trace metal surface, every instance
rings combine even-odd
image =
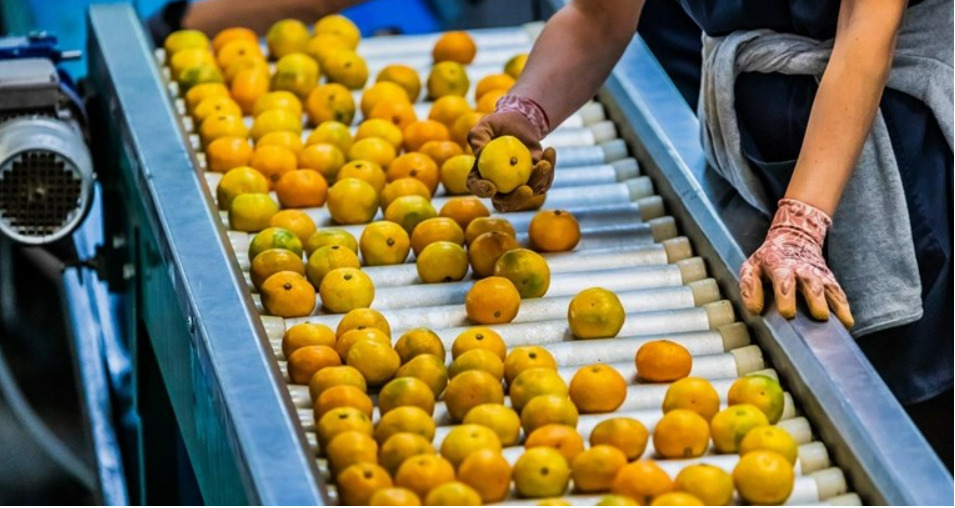
[[[742,314],[762,346],[817,428],[865,502],[880,504],[952,504],[953,479],[848,333],[834,320],[824,323],[814,322],[801,313],[791,322],[780,317],[773,306],[762,317]],[[669,211],[678,219],[682,231],[690,237],[697,251],[709,261],[710,273],[720,281],[724,293],[739,306],[737,270],[746,258],[740,244],[752,245],[752,236],[761,237],[764,230],[754,226],[765,219],[729,199],[733,191],[707,168],[699,137],[699,123],[639,36],[634,38],[599,95],[618,125],[626,126],[622,133],[643,163],[643,172],[652,178]]]
[[[147,331],[206,503],[219,504],[315,505],[324,503],[314,464],[306,452],[299,423],[287,417],[292,406],[287,392],[279,389],[280,375],[271,360],[259,321],[252,318],[252,307],[241,276],[217,224],[219,220],[200,183],[153,60],[150,46],[133,9],[127,5],[94,5],[89,12],[91,75],[101,99],[97,113],[109,139],[113,169],[126,178],[125,190],[143,210],[129,208],[127,220],[139,219],[143,261],[136,276],[141,281],[142,325]]]

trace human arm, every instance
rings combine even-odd
[[[812,317],[827,320],[831,310],[847,328],[854,323],[846,297],[822,256],[822,245],[837,206],[871,128],[891,67],[896,37],[905,8],[905,1],[861,0],[844,0],[841,4],[834,47],[814,100],[803,142],[793,175],[765,242],[742,267],[740,286],[744,304],[751,312],[762,312],[764,301],[762,279],[766,278],[772,283],[778,310],[783,317],[792,318],[796,312],[796,290],[802,293]]]
[[[182,20],[182,28],[201,30],[211,36],[223,29],[238,26],[247,27],[263,35],[272,24],[282,19],[291,18],[310,23],[323,16],[334,13],[360,2],[362,0],[271,0],[266,2],[259,0],[204,0],[190,3]]]

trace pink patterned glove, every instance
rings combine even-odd
[[[796,303],[795,290],[797,285],[807,303],[811,315],[817,320],[828,320],[831,308],[837,317],[847,328],[851,328],[854,323],[846,296],[827,265],[822,253],[822,247],[825,236],[832,222],[828,215],[815,207],[794,199],[783,199],[778,202],[778,209],[763,245],[742,265],[740,273],[740,288],[743,301],[748,310],[757,314],[762,312],[764,305],[762,278],[767,277],[772,284],[779,313],[790,320],[796,313]]]

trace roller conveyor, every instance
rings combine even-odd
[[[616,367],[629,381],[627,401],[615,414],[638,418],[650,429],[662,414],[659,407],[666,386],[637,382],[632,359],[637,347],[651,339],[666,338],[684,345],[694,356],[693,374],[711,379],[722,398],[735,377],[756,371],[781,378],[788,391],[782,425],[800,442],[796,485],[788,504],[837,504],[915,500],[927,490],[912,489],[912,478],[880,457],[864,456],[861,443],[886,442],[882,427],[853,418],[839,420],[847,407],[858,412],[858,403],[846,406],[817,391],[818,383],[829,383],[838,394],[846,385],[829,377],[806,379],[818,363],[783,345],[795,332],[779,319],[737,315],[735,285],[726,264],[736,262],[737,251],[719,249],[727,227],[702,213],[697,205],[707,194],[679,189],[688,174],[665,170],[684,161],[665,145],[670,142],[648,110],[628,88],[642,84],[617,71],[596,103],[590,103],[543,143],[558,148],[558,176],[544,208],[567,208],[581,219],[583,240],[574,252],[546,255],[553,275],[546,297],[525,301],[515,322],[494,327],[510,346],[540,344],[557,357],[560,375],[568,381],[578,366],[601,361]],[[335,503],[337,494],[317,445],[307,387],[289,384],[280,340],[287,327],[307,320],[335,326],[341,317],[316,311],[311,317],[288,319],[265,316],[247,279],[249,234],[227,230],[228,223],[215,208],[214,197],[218,175],[204,171],[204,159],[176,107],[176,87],[165,83],[128,12],[114,5],[94,8],[90,25],[98,36],[91,52],[113,100],[101,115],[119,120],[116,138],[130,187],[144,190],[143,228],[156,236],[153,252],[141,261],[147,273],[159,258],[171,266],[153,276],[171,280],[170,295],[186,313],[186,349],[153,342],[190,455],[200,457],[196,469],[207,502],[247,500],[272,504]],[[468,324],[461,303],[471,282],[419,285],[412,258],[402,265],[366,268],[378,287],[373,307],[382,310],[396,332],[419,326],[434,328],[447,347]],[[599,284],[618,292],[627,312],[626,324],[617,338],[574,342],[567,329],[566,302],[581,289]],[[539,27],[475,31],[480,62],[468,69],[473,84],[483,75],[499,71],[505,59],[528,48]],[[360,49],[374,66],[403,62],[429,67],[434,35],[364,40]],[[692,461],[658,460],[671,477],[690,462],[710,463],[731,471],[737,456],[710,453]],[[878,402],[904,438],[911,435],[911,422],[897,423],[899,408],[891,405],[884,386],[875,386],[868,403]],[[452,426],[442,402],[435,410],[437,444]],[[612,415],[581,415],[578,429],[585,438],[596,423]],[[186,377],[174,364],[188,354],[198,355],[196,365]],[[518,232],[525,231],[531,214],[507,214]],[[307,210],[321,228],[333,226],[323,209]],[[164,117],[151,125],[138,108],[152,107]],[[572,504],[593,504],[597,498],[567,493]],[[231,463],[232,484],[215,470]],[[130,58],[114,45],[145,49]],[[522,449],[506,448],[505,457],[514,462]],[[810,332],[798,321],[796,342]],[[180,175],[175,181],[160,171],[162,165]],[[162,322],[144,312],[151,328]],[[447,198],[438,195],[433,203],[438,210]],[[191,202],[192,218],[180,217]],[[511,498],[506,504],[536,504]],[[871,367],[859,371],[872,380]],[[644,457],[653,457],[652,442]],[[714,212],[706,201],[702,211]],[[929,463],[922,471],[935,472]]]

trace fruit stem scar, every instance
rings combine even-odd
[[[509,161],[510,165],[515,166],[517,165],[518,161],[517,157],[511,157]]]

